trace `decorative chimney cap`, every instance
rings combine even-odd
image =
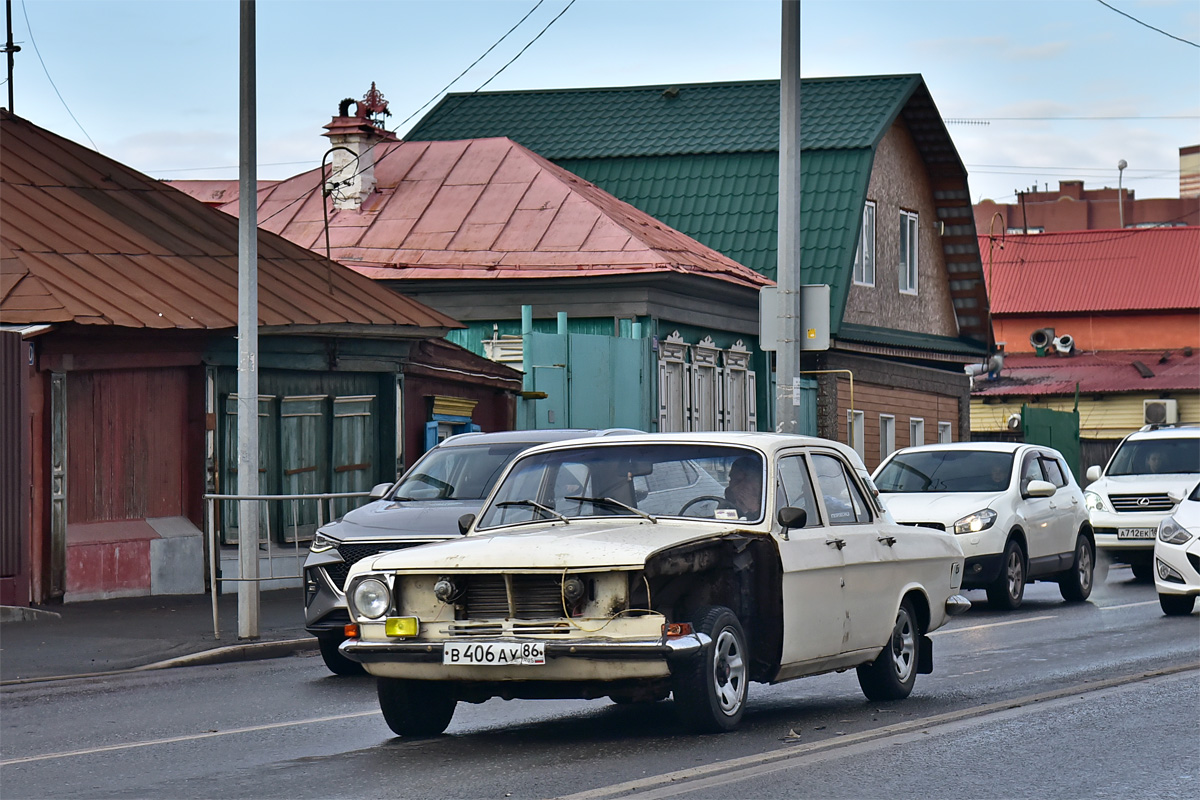
[[[361,100],[343,99],[339,104],[337,117],[323,127],[329,132],[325,135],[360,133],[371,134],[382,141],[398,141],[396,136],[384,127],[383,118],[389,116],[388,103],[373,81],[370,88]],[[348,116],[350,103],[355,103],[356,108],[354,116]]]

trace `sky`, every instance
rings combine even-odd
[[[973,201],[1015,202],[1017,191],[1083,179],[1086,189],[1123,185],[1139,198],[1178,197],[1179,147],[1200,144],[1200,2],[1183,0],[801,0],[801,73],[803,77],[921,73],[968,171]],[[781,9],[774,0],[257,0],[257,177],[277,180],[317,167],[329,145],[322,131],[343,98],[362,98],[373,81],[391,105],[388,126],[402,136],[445,91],[462,91],[628,86],[779,78]],[[12,36],[16,45],[12,108],[20,116],[162,180],[238,178],[239,10],[236,0],[12,0]],[[8,106],[7,81],[0,102]]]

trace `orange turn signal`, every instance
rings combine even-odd
[[[357,623],[344,625],[343,633],[345,638],[357,638],[359,634]]]
[[[666,638],[674,638],[692,635],[694,631],[691,623],[682,622],[680,623],[668,623],[663,626],[663,633]]]

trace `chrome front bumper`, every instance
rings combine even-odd
[[[946,613],[950,616],[957,616],[969,610],[972,604],[968,599],[960,595],[953,595],[946,600],[945,607]]]
[[[695,633],[688,636],[668,640],[614,641],[581,640],[558,642],[544,641],[546,658],[577,658],[595,660],[625,661],[662,659],[675,660],[693,656],[712,641],[707,634]],[[441,663],[443,656],[443,642],[401,640],[385,642],[369,642],[349,638],[339,646],[340,652],[349,659],[361,663],[398,662],[415,663]],[[520,640],[507,637],[495,637],[486,641],[519,642]]]

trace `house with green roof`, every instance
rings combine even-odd
[[[987,295],[964,166],[920,74],[808,79],[801,81],[801,223],[800,283],[830,286],[829,350],[803,353],[800,368],[817,386],[809,432],[853,443],[870,466],[896,446],[969,438],[969,382],[962,367],[986,359],[991,345]],[[582,89],[449,94],[406,134],[407,141],[455,140],[491,136],[507,137],[714,250],[772,280],[776,274],[780,107],[778,80]],[[770,427],[774,392],[760,374],[760,427]],[[703,356],[684,331],[675,339],[687,364]],[[659,403],[688,403],[686,391]],[[760,354],[763,372],[771,373],[766,357]],[[720,295],[705,301],[719,307]]]

